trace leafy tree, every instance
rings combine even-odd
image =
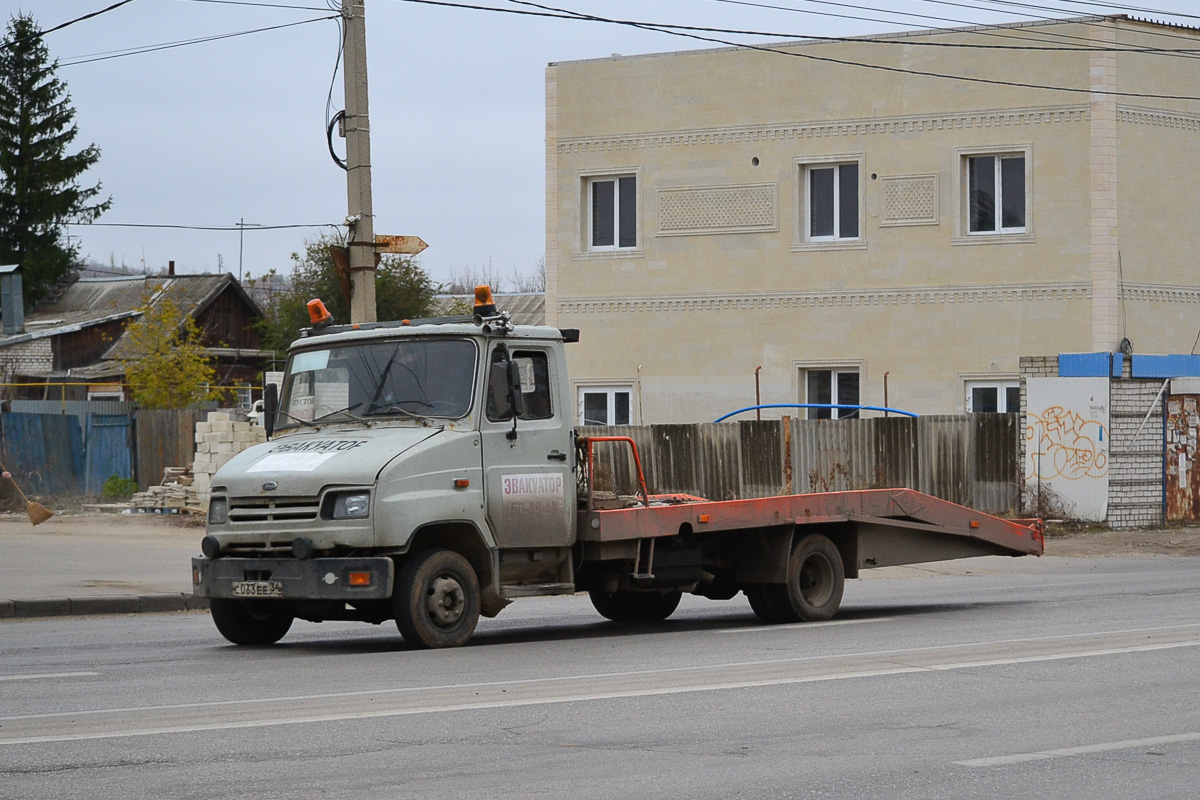
[[[0,263],[21,265],[25,300],[28,309],[73,267],[77,249],[60,244],[65,222],[91,222],[111,206],[111,199],[99,200],[100,184],[85,189],[77,179],[100,159],[100,151],[92,144],[71,155],[67,150],[76,137],[75,113],[65,84],[56,77],[57,61],[52,62],[32,16],[22,14],[12,18],[0,47]]]
[[[126,330],[122,347],[128,347],[130,355],[121,361],[129,385],[137,402],[148,409],[181,409],[206,401],[222,399],[223,391],[214,385],[216,371],[213,361],[201,343],[202,334],[194,319],[183,312],[176,303],[166,297],[154,304],[149,288],[142,298],[141,317]]]
[[[342,243],[331,235],[320,235],[316,239],[306,240],[304,252],[290,255],[295,265],[289,285],[274,293],[263,303],[264,319],[257,324],[266,348],[282,352],[294,341],[300,329],[311,325],[307,308],[308,301],[315,298],[322,299],[337,323],[350,322],[349,305],[329,249]],[[397,320],[425,317],[432,313],[434,296],[439,289],[414,259],[407,256],[384,255],[375,271],[377,317],[381,320]],[[272,283],[276,276],[273,271],[259,281],[249,280],[251,294],[257,295],[255,283]]]

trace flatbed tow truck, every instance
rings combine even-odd
[[[905,488],[832,492],[725,501],[648,493],[633,439],[578,435],[572,424],[564,345],[578,339],[578,332],[543,326],[514,326],[481,286],[473,317],[332,326],[323,307],[314,305],[314,326],[292,345],[280,395],[268,388],[265,404],[269,441],[240,453],[214,476],[201,558],[193,559],[194,594],[208,599],[216,628],[232,643],[268,645],[284,637],[295,619],[394,621],[406,641],[418,648],[460,646],[470,639],[480,616],[494,616],[516,598],[587,592],[599,614],[618,622],[664,621],[677,607],[683,592],[723,600],[744,592],[754,613],[766,623],[828,620],[840,608],[845,580],[869,568],[988,555],[1042,555],[1044,542],[1041,520],[1004,520]],[[638,478],[637,495],[623,498],[593,490],[595,447],[630,446]]]

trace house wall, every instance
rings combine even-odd
[[[53,370],[60,371],[90,366],[101,361],[103,356],[121,335],[130,320],[120,320],[86,327],[80,330],[47,339],[53,342]]]
[[[260,346],[261,338],[258,332],[252,325],[253,320],[246,305],[239,294],[230,286],[215,298],[213,302],[196,316],[196,322],[202,333],[202,340],[205,346],[256,349]]]
[[[50,339],[44,338],[13,345],[0,351],[0,379],[5,383],[12,383],[17,376],[41,373],[50,369],[53,362],[53,353]],[[25,393],[19,391],[14,387],[5,387],[5,395],[11,397],[24,396]]]
[[[967,380],[1017,380],[1019,353],[1089,351],[1096,339],[1134,338],[1139,350],[1178,351],[1200,293],[1186,266],[1197,246],[1125,224],[1134,207],[1169,230],[1190,222],[1192,212],[1180,198],[1161,192],[1152,211],[1139,205],[1153,184],[1179,186],[1172,165],[1119,161],[1135,151],[1148,161],[1167,144],[1190,157],[1199,138],[1194,130],[1130,121],[1121,104],[1097,105],[1086,95],[921,77],[746,50],[728,49],[553,64],[547,71],[547,317],[550,324],[581,329],[581,341],[567,350],[576,381],[631,385],[637,390],[635,423],[705,421],[754,401],[754,372],[759,365],[763,402],[803,402],[805,367],[858,369],[863,404],[883,404],[885,374],[890,405],[925,414],[963,412]],[[922,41],[979,44],[981,37],[965,32],[892,36],[899,44],[868,42],[793,45],[783,49],[801,56],[863,61],[904,69],[1065,86],[1087,87],[1097,67],[1109,81],[1142,63],[1077,51],[1000,51],[921,47]],[[965,158],[979,152],[1022,152],[1026,154],[1027,225],[1022,233],[975,237],[966,233]],[[808,242],[803,165],[827,160],[859,163],[860,238],[851,242]],[[595,253],[587,241],[589,177],[634,174],[638,183],[638,248]],[[1054,34],[1117,39],[1126,32],[1095,25],[1057,24]],[[1160,66],[1144,80],[1171,94],[1189,81]],[[1119,299],[1117,277],[1139,282]],[[1100,165],[1105,181],[1093,181],[1101,145]]]

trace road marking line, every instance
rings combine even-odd
[[[1188,733],[1140,739],[1118,741],[1004,756],[975,759],[953,762],[958,765],[972,767],[984,767],[1009,765],[1047,759],[1139,748],[1165,744],[1196,741],[1200,740],[1200,732]]]
[[[463,684],[416,686],[397,689],[385,688],[314,694],[277,696],[245,700],[223,700],[135,707],[115,707],[34,715],[0,716],[0,722],[136,712],[165,711],[239,706],[257,704],[268,706],[294,701],[339,700],[363,697],[398,696],[446,690],[487,689],[499,686],[518,686],[530,684],[549,684],[582,680],[625,679],[695,671],[698,667],[694,665],[659,669],[555,676],[514,680],[477,682]],[[911,656],[974,647],[1047,643],[1071,639],[1084,639],[1107,636],[1195,630],[1200,629],[1200,624],[1193,623],[1152,627],[969,642],[898,649],[849,652],[832,657],[850,658]],[[828,659],[832,656],[801,656],[791,658],[728,662],[698,666],[707,670],[795,665]],[[1139,651],[1135,649],[1082,651],[1078,654],[1034,656],[1027,659],[1051,661],[1056,659]],[[964,662],[961,667],[1024,663],[1020,658],[999,662]],[[1200,643],[1166,643],[1160,647],[1194,646]],[[1155,649],[1159,645],[1141,645],[1134,648]],[[930,671],[931,666],[908,671]]]
[[[12,675],[0,676],[0,681],[35,680],[39,679],[60,678],[67,678],[93,676],[99,675],[99,672],[90,672],[83,672],[49,673],[21,675]]]
[[[806,630],[815,628],[895,621],[894,618],[881,617],[875,618],[826,621],[824,622],[803,622],[788,624],[766,624],[752,627],[731,629],[721,629],[716,633],[724,634],[766,633],[787,630],[802,629]]]
[[[6,719],[30,724],[22,725],[5,724],[9,738],[0,738],[0,746],[251,728],[529,706],[801,684],[869,677],[881,677],[1057,660],[1200,646],[1200,640],[1106,648],[953,662],[918,664],[885,664],[844,671],[809,674],[779,674],[778,666],[809,667],[813,665],[773,662],[758,670],[761,677],[743,674],[735,679],[728,678],[729,668],[692,668],[693,675],[676,677],[674,683],[640,686],[631,681],[632,673],[615,675],[608,684],[622,688],[606,688],[586,679],[574,678],[576,686],[564,685],[561,679],[503,682],[487,686],[477,685],[468,693],[465,686],[445,687],[447,691],[418,690],[373,692],[372,705],[335,711],[313,706],[309,712],[283,717],[269,716],[280,707],[276,701],[265,707],[261,717],[247,719],[254,707],[270,701],[257,700],[243,701],[224,719],[139,727],[135,716],[148,717],[162,708],[132,708],[109,713],[115,717],[109,727],[80,732],[77,727],[93,712],[63,713]],[[63,716],[70,716],[71,733],[61,729],[61,724],[49,724],[41,733],[36,728]],[[641,678],[666,678],[678,670],[641,672]],[[430,693],[428,705],[412,699],[411,691]],[[199,703],[174,709],[204,710],[213,704]],[[141,724],[160,721],[147,718]],[[23,735],[18,732],[23,726],[28,732]]]

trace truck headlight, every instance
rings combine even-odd
[[[207,520],[209,524],[216,525],[227,523],[228,511],[228,502],[227,498],[221,497],[219,498],[212,498],[210,501]]]
[[[347,519],[359,519],[368,517],[370,504],[369,492],[348,492],[337,495],[334,501],[332,513],[332,518],[336,520]]]

